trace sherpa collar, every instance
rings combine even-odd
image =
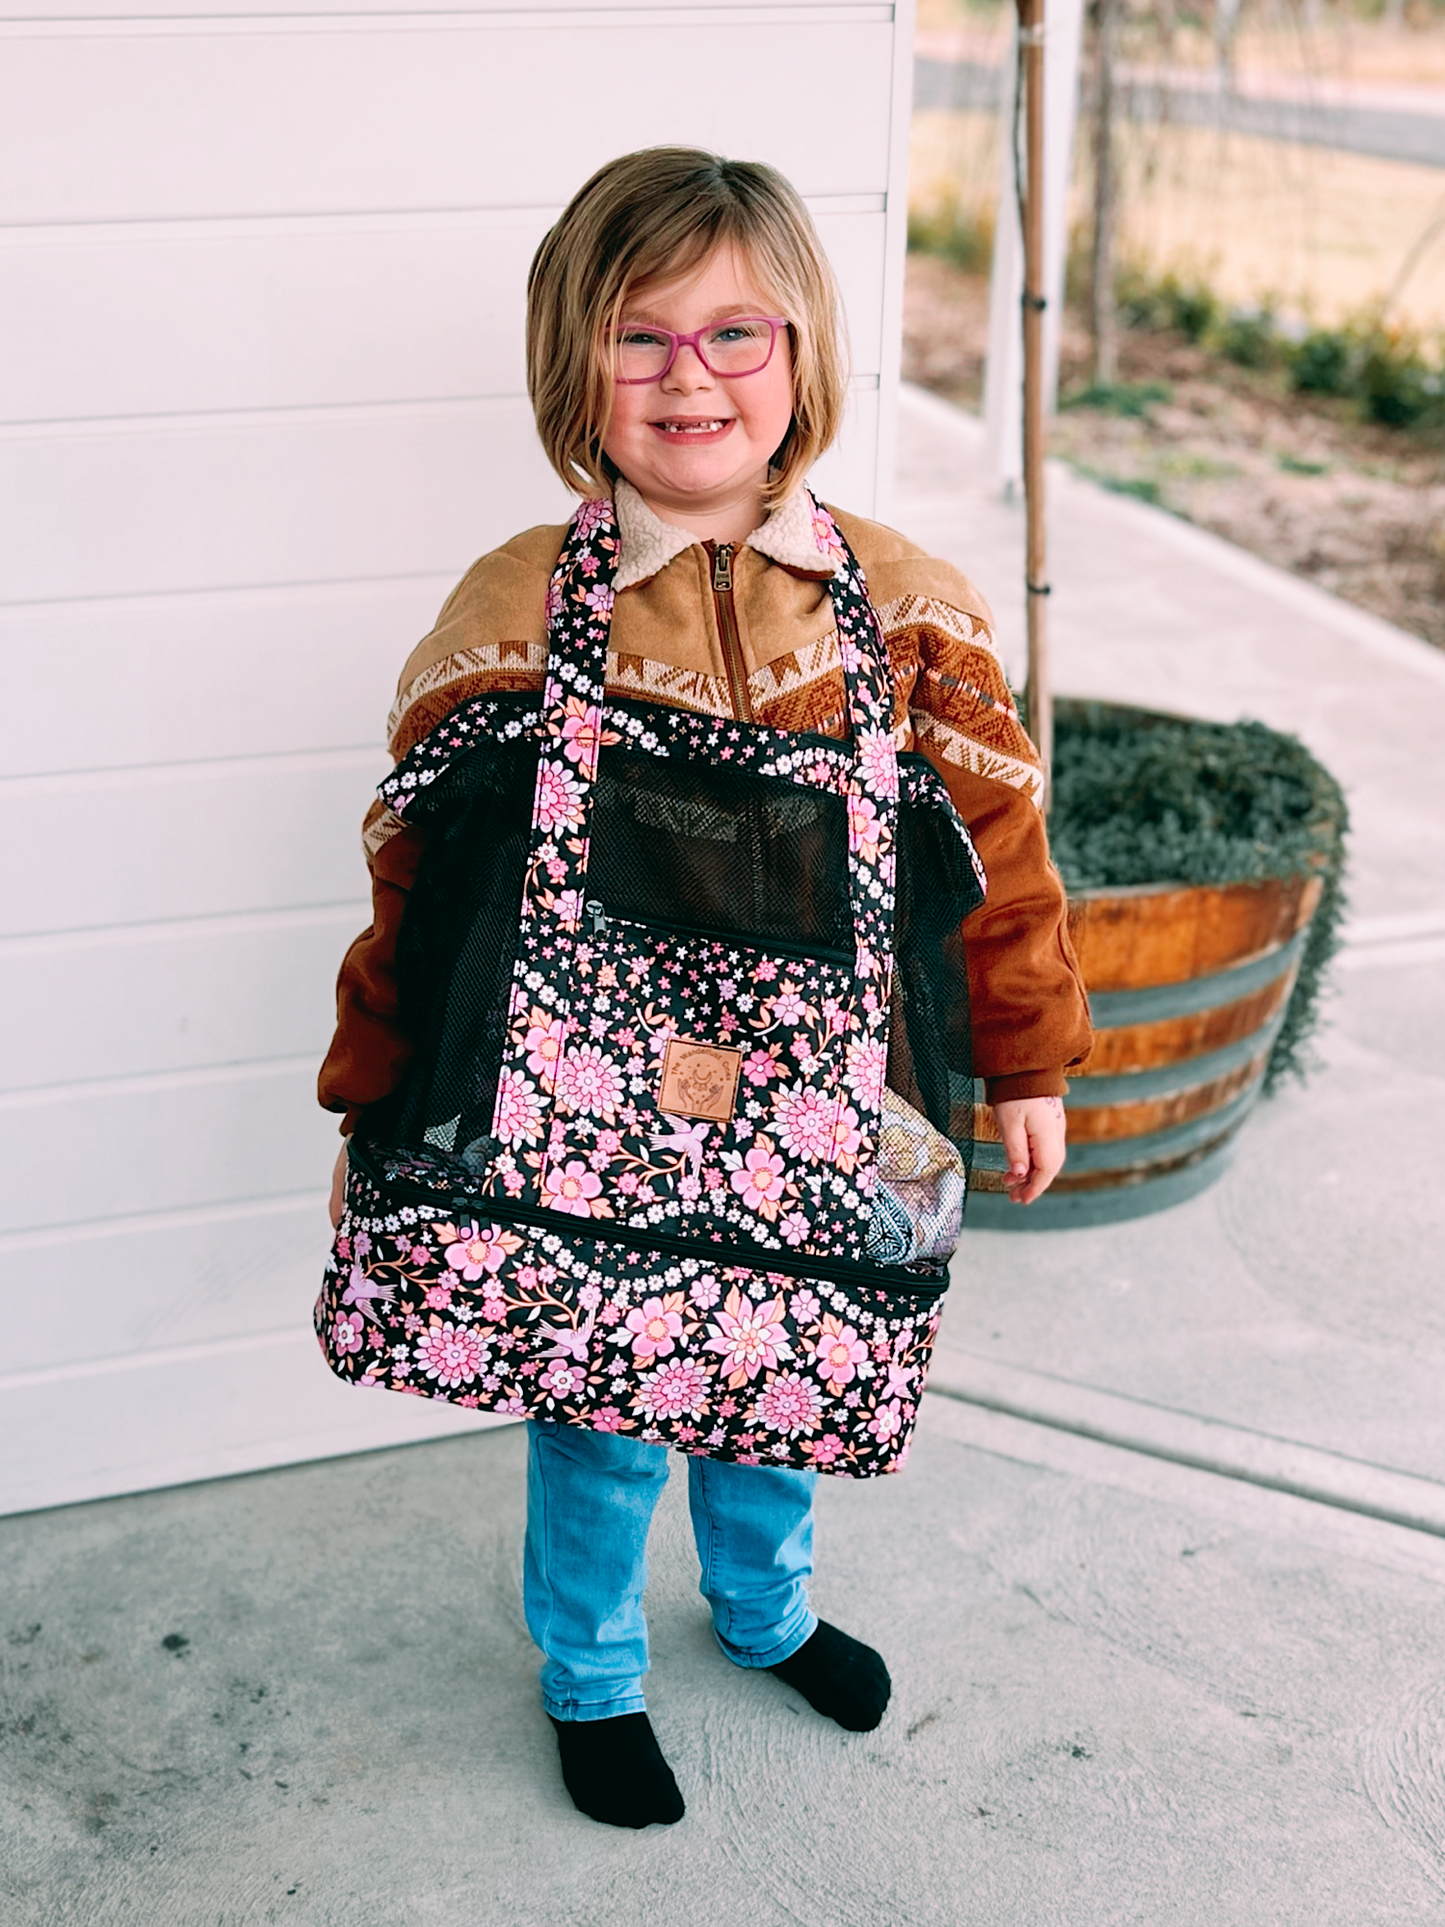
[[[621,546],[613,587],[618,593],[649,579],[701,539],[660,519],[631,484],[619,477],[613,489]],[[825,580],[836,573],[835,559],[816,530],[809,492],[801,485],[774,507],[767,520],[747,537],[745,545],[794,572]]]

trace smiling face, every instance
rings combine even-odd
[[[763,495],[770,459],[785,438],[793,416],[793,365],[788,333],[780,329],[771,360],[761,372],[731,379],[708,372],[691,346],[682,347],[670,371],[659,382],[614,386],[612,416],[602,446],[608,458],[661,519],[718,542],[741,542],[766,516]],[[642,284],[628,296],[621,320],[626,324],[648,324],[684,335],[734,317],[778,314],[744,256],[723,246],[686,277]]]

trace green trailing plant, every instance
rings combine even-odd
[[[1221,725],[1114,705],[1069,700],[1056,706],[1050,835],[1055,861],[1070,891],[1148,884],[1220,884],[1318,874],[1324,890],[1307,939],[1295,987],[1272,1048],[1265,1089],[1287,1076],[1303,1077],[1312,1064],[1307,1045],[1317,1026],[1326,968],[1338,947],[1343,910],[1347,806],[1338,784],[1299,740],[1252,721]]]

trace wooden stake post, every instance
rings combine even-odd
[[[1044,477],[1043,284],[1044,0],[1017,0],[1019,19],[1019,90],[1024,116],[1024,163],[1018,170],[1024,246],[1023,332],[1024,364],[1023,472],[1026,516],[1027,704],[1029,729],[1042,755],[1047,806],[1053,746],[1053,718],[1047,647],[1047,597]]]

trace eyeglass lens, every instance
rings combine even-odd
[[[743,375],[759,371],[768,361],[774,331],[771,322],[757,317],[727,320],[701,332],[698,343],[705,364],[717,375]],[[636,325],[623,327],[616,339],[617,374],[627,381],[660,377],[673,351],[673,336],[663,331]]]

